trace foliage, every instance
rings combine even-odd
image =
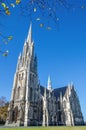
[[[33,21],[37,21],[39,25],[40,29],[41,28],[45,27],[47,30],[51,30],[52,28],[52,26],[54,23],[57,28],[58,24],[58,23],[60,19],[59,16],[61,10],[64,9],[68,11],[72,10],[73,11],[78,8],[78,9],[80,8],[81,9],[85,9],[86,4],[86,0],[81,0],[77,1],[71,0],[19,0],[19,9],[21,9],[21,14],[24,16],[28,16],[32,22],[33,19]]]
[[[9,43],[13,38],[13,36],[9,35],[11,36],[5,36],[1,34],[3,33],[0,33],[1,39],[2,39],[2,43],[6,44],[5,45]],[[6,57],[7,56],[8,56],[9,51],[8,50],[4,51],[3,52],[0,48],[0,51],[1,55]]]
[[[13,9],[16,5],[20,4],[21,0],[9,0],[11,1],[7,0],[0,0],[0,14],[6,15],[5,14],[9,16],[11,14],[10,10],[12,6]],[[13,2],[12,3],[12,1],[13,1]]]
[[[7,102],[6,97],[2,96],[1,98],[0,96],[0,124],[4,124],[6,120],[7,116],[7,112],[8,106],[9,103]]]
[[[7,116],[7,114],[8,104],[4,105],[6,106],[0,107],[0,124],[4,124],[6,120]]]
[[[5,97],[1,97],[0,100],[0,124],[4,124],[6,120],[7,116],[7,112],[8,106],[9,103],[7,102]]]
[[[11,15],[11,11],[9,10],[13,9],[17,9],[14,7],[18,6],[19,10],[20,10],[22,15],[24,16],[28,16],[32,22],[32,20],[34,20],[38,22],[40,28],[41,28],[45,27],[47,30],[51,30],[52,28],[53,23],[51,22],[54,22],[57,27],[59,20],[59,12],[60,14],[59,10],[63,9],[63,8],[69,11],[70,10],[75,10],[77,8],[85,9],[86,5],[86,0],[72,1],[74,0],[0,0],[0,15],[4,15],[5,17],[5,15],[9,17]],[[3,34],[2,36],[2,31],[0,30],[1,31],[0,34],[0,40],[1,38],[3,39],[3,43],[8,44],[9,41],[13,39],[13,37],[11,36],[6,36],[6,38]],[[7,56],[8,55],[8,51],[2,52],[4,51],[0,50],[0,54],[3,56]]]
[[[15,0],[17,1],[14,0],[15,4],[11,2],[13,0],[7,1],[9,0],[0,0],[0,16],[10,16],[11,14],[11,10],[10,12],[11,8],[12,8],[16,7],[14,6],[20,3],[20,0]],[[4,44],[8,44],[13,38],[13,36],[9,35],[11,36],[5,36],[2,31],[1,29],[0,31],[0,42],[2,42]],[[1,55],[6,57],[7,55],[8,57],[8,50],[4,51],[1,49],[1,46],[0,48],[0,53]]]

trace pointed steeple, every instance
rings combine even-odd
[[[32,42],[32,23],[30,23],[30,26],[27,38],[27,42],[29,43],[29,46]]]
[[[52,87],[51,83],[50,76],[48,78],[47,89],[51,91],[52,91]]]

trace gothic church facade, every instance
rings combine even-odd
[[[26,40],[25,41],[22,54],[19,55],[16,71],[14,76],[14,80],[11,97],[11,100],[9,104],[8,111],[8,116],[6,122],[6,126],[38,126],[61,125],[83,125],[84,123],[83,116],[81,110],[80,104],[75,90],[74,89],[74,85],[72,84],[70,84],[67,86],[60,88],[53,89],[51,83],[50,77],[49,76],[48,81],[47,88],[43,86],[38,83],[37,63],[37,58],[34,54],[34,43],[32,39],[32,25],[30,25],[30,27],[28,35]]]

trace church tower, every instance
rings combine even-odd
[[[23,51],[19,56],[16,71],[14,76],[14,80],[12,92],[11,99],[8,110],[8,116],[6,121],[6,125],[18,126],[25,125],[23,126],[33,125],[37,125],[38,121],[37,119],[38,105],[38,82],[37,65],[37,59],[35,55],[34,54],[34,43],[32,39],[32,25],[30,24],[29,32],[26,40],[25,41],[23,49]]]

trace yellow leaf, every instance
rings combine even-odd
[[[20,4],[21,0],[16,0],[16,4]]]
[[[6,10],[6,14],[9,15],[10,15],[10,14],[9,10]]]
[[[9,36],[8,39],[8,40],[12,40],[13,38],[13,36]]]
[[[6,4],[4,3],[0,4],[5,8],[6,8]]]
[[[7,15],[10,15],[10,12],[8,7],[6,7],[5,12]]]

